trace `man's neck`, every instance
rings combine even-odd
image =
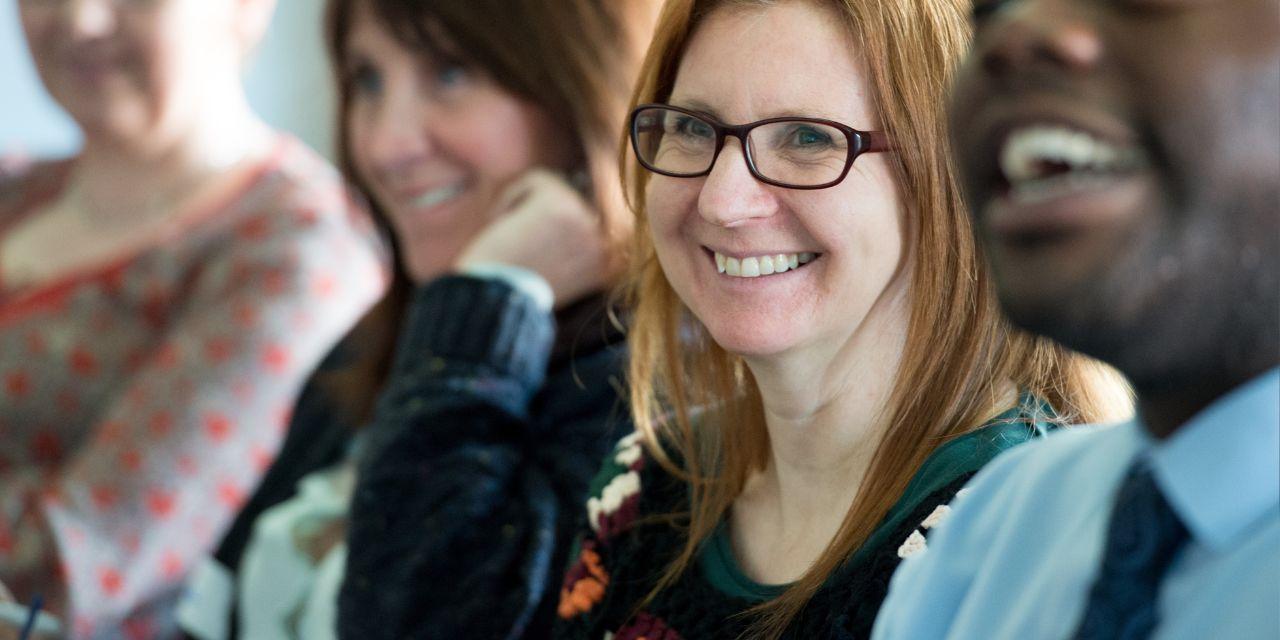
[[[1266,371],[1280,365],[1280,362],[1272,362],[1268,365],[1251,367],[1246,371],[1238,371],[1228,375],[1208,375],[1173,384],[1163,381],[1135,381],[1142,424],[1152,437],[1162,440],[1172,436],[1196,415],[1225,395]]]

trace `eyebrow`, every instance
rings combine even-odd
[[[847,120],[847,116],[839,116],[820,110],[801,110],[786,108],[770,110],[759,116],[757,120],[785,117],[817,118],[840,122]],[[706,102],[698,99],[682,99],[669,102],[671,105],[703,113],[724,123],[731,124],[720,113],[717,109]]]

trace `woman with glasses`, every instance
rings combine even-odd
[[[629,127],[632,158],[626,176],[637,229],[633,252],[630,398],[638,430],[608,457],[587,504],[588,522],[561,590],[556,638],[865,638],[899,559],[919,552],[965,481],[996,454],[1068,421],[1118,418],[1130,409],[1125,386],[1099,365],[1015,330],[1001,319],[946,154],[941,97],[968,36],[964,3],[885,0],[767,1],[673,0],[667,3],[642,70]]]
[[[387,281],[383,245],[368,215],[347,198],[338,172],[298,141],[270,130],[250,109],[241,84],[242,69],[272,16],[272,0],[18,0],[21,22],[40,80],[82,133],[82,148],[68,160],[0,163],[0,578],[24,605],[39,595],[70,638],[168,637],[174,631],[173,610],[187,568],[215,543],[278,450],[285,414],[310,370],[381,294]]]
[[[537,638],[549,634],[559,578],[590,479],[611,443],[631,429],[619,397],[625,357],[624,339],[608,318],[605,293],[620,269],[629,227],[618,178],[617,139],[624,126],[627,98],[657,4],[648,0],[332,0],[328,34],[339,79],[341,156],[346,173],[370,201],[395,242],[398,275],[390,293],[324,366],[299,404],[281,456],[212,561],[203,564],[180,611],[185,629],[197,638]]]

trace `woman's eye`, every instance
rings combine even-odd
[[[832,141],[831,137],[825,133],[809,127],[800,127],[792,132],[791,139],[791,143],[796,146],[806,147],[821,146],[829,145]]]
[[[684,135],[694,137],[714,137],[714,131],[708,124],[698,119],[690,117],[685,117],[678,120],[676,124],[676,131]]]
[[[377,95],[381,93],[383,86],[383,80],[381,74],[374,69],[368,66],[359,66],[348,74],[348,83],[356,93],[364,95]]]
[[[441,88],[448,89],[460,86],[466,82],[469,78],[468,72],[462,65],[445,65],[436,70],[434,81],[436,86]]]

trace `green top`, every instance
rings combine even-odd
[[[887,541],[887,537],[900,530],[904,519],[916,510],[923,500],[963,476],[974,473],[1002,451],[1042,435],[1053,428],[1054,410],[1045,402],[1025,393],[1016,406],[994,418],[981,427],[943,444],[928,457],[906,487],[902,496],[891,508],[882,522],[848,562],[857,562],[863,554],[878,548]],[[755,602],[765,602],[780,596],[789,584],[767,585],[756,582],[743,573],[733,553],[727,519],[718,527],[700,553],[699,564],[704,577],[718,590],[727,595]]]

